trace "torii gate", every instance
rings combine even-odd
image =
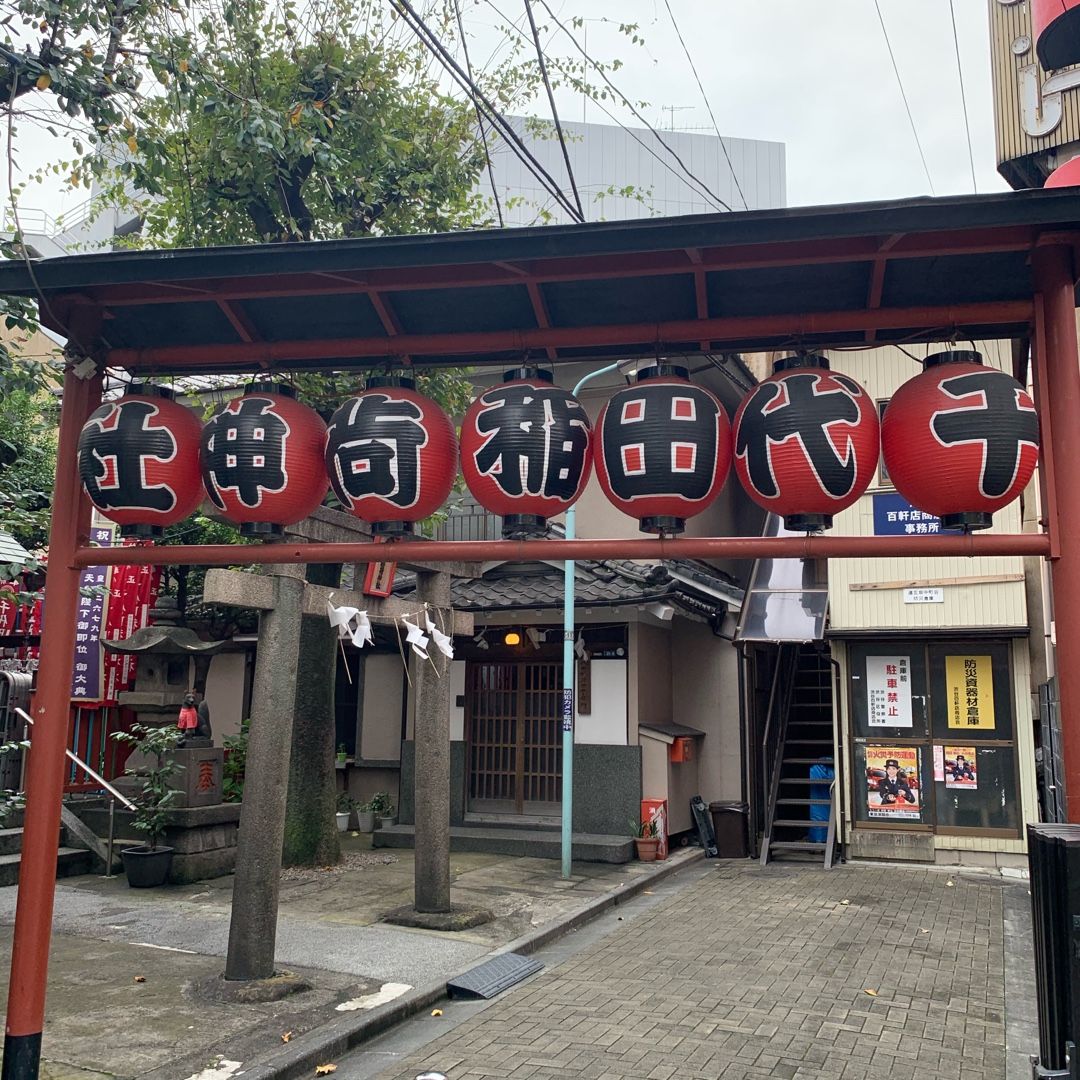
[[[367,544],[295,544],[98,550],[85,546],[89,510],[76,475],[76,443],[83,423],[100,400],[102,372],[107,365],[142,374],[356,369],[406,364],[512,366],[533,352],[557,364],[632,356],[998,337],[1032,342],[1036,404],[1042,430],[1043,533],[1013,535],[501,541],[453,543],[396,542],[379,554],[413,562],[630,558],[831,558],[1034,554],[1051,560],[1069,819],[1080,823],[1080,491],[1070,470],[1080,459],[1080,361],[1077,344],[1075,287],[1080,266],[1080,193],[1059,189],[939,199],[327,243],[82,256],[0,267],[0,292],[40,296],[42,322],[69,339],[50,542],[49,610],[33,712],[37,723],[28,772],[27,818],[13,949],[2,1080],[29,1080],[39,1072],[79,569],[108,562],[223,565],[372,561]]]

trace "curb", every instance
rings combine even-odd
[[[242,1068],[234,1076],[248,1080],[288,1080],[313,1074],[316,1065],[332,1061],[354,1048],[445,999],[447,982],[471,970],[485,960],[478,958],[458,971],[427,986],[411,992],[394,1002],[361,1016],[344,1014],[321,1025],[248,1068]],[[693,849],[685,857],[658,865],[655,871],[645,874],[622,889],[598,898],[561,921],[555,921],[491,951],[486,958],[513,952],[527,955],[587,923],[651,886],[704,859],[703,849]]]

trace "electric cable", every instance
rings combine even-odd
[[[978,192],[972,145],[970,126],[959,46],[954,4],[954,0],[949,0],[949,6],[952,29],[964,118],[964,122],[971,174],[974,192]]]
[[[494,175],[493,163],[484,126],[484,122],[477,100],[472,98],[480,135],[484,150],[489,178],[500,227],[505,227],[503,212]],[[460,7],[460,0],[454,0],[454,8],[468,76],[470,83],[475,83]]]
[[[393,7],[426,48],[434,53],[442,65],[463,90],[469,95],[478,107],[482,103],[485,114],[501,134],[507,138],[510,148],[575,221],[582,221],[577,209],[564,194],[558,184],[533,155],[519,135],[500,113],[497,108],[475,82],[471,81],[440,41],[416,12],[409,0],[390,0]]]
[[[585,59],[599,75],[610,90],[650,132],[678,164],[681,169],[709,200],[730,212],[731,207],[714,192],[698,177],[692,172],[677,152],[664,140],[660,134],[615,85],[607,75],[602,66],[595,61],[585,50],[577,39],[557,17],[547,0],[540,0],[550,17],[570,40]]]
[[[896,78],[918,151],[930,187],[931,195],[935,194],[933,183],[913,117],[896,60],[881,11],[879,0],[874,0],[875,7]]]
[[[579,214],[584,222],[585,217],[580,196],[574,175],[566,143],[565,135],[559,117],[539,35],[535,21],[530,0],[524,0],[524,4],[536,48],[540,72],[545,86],[569,180]]]
[[[724,139],[720,132],[709,100],[687,45],[684,39],[670,4],[669,0],[664,0],[665,6],[678,39],[682,47],[703,99],[715,132],[717,136],[731,175],[745,210],[749,209],[747,201],[734,167]]]

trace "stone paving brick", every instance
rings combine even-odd
[[[382,1074],[382,1080],[411,1080],[425,1067],[439,1068],[453,1080],[608,1080],[777,1080],[852,1080],[881,1075],[919,1076],[921,1080],[1003,1080],[1005,1071],[1002,891],[987,879],[957,876],[951,888],[944,873],[914,868],[840,868],[827,872],[809,866],[720,863],[713,872],[556,967],[543,973],[444,1037]]]

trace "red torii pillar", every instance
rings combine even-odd
[[[80,574],[73,561],[81,537],[88,533],[90,505],[82,490],[77,469],[77,443],[83,424],[101,400],[101,375],[81,380],[68,364],[64,382],[48,560],[48,600],[41,640],[40,663],[32,709],[34,724],[26,774],[26,809],[8,997],[2,1080],[29,1080],[38,1076],[56,874],[57,843],[60,827]]]
[[[1044,440],[1049,426],[1049,449],[1053,466],[1045,482],[1048,493],[1046,512],[1056,549],[1050,552],[1057,655],[1057,673],[1068,814],[1069,822],[1080,823],[1080,488],[1075,470],[1080,468],[1080,353],[1077,341],[1074,252],[1073,245],[1059,241],[1037,247],[1032,258],[1036,284],[1036,380],[1046,379],[1038,393]]]

